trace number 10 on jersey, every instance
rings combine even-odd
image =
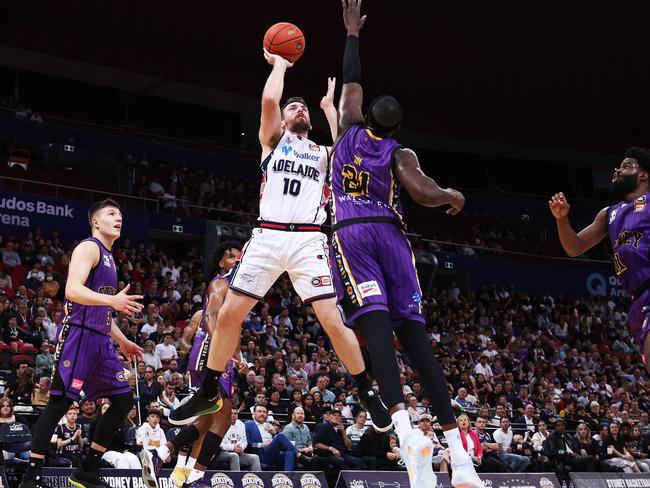
[[[301,188],[301,184],[300,180],[291,179],[287,178],[284,178],[284,185],[283,194],[285,195],[289,194],[293,196],[298,196]]]

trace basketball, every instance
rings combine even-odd
[[[297,61],[302,55],[305,49],[305,39],[301,30],[293,24],[286,22],[281,22],[273,25],[265,33],[263,42],[264,46],[270,53],[279,55],[293,63]]]

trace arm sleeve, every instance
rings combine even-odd
[[[346,44],[343,59],[343,83],[361,83],[361,63],[359,55],[359,38],[356,36],[348,35],[346,39]]]

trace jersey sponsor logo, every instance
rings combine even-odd
[[[306,165],[287,159],[279,159],[274,162],[272,169],[275,172],[285,173],[298,175],[318,182],[320,176],[320,172],[312,166]]]
[[[634,212],[641,212],[645,209],[646,205],[646,195],[642,195],[635,200]]]
[[[332,282],[330,276],[320,276],[318,277],[313,277],[311,281],[312,286],[316,287],[320,287],[331,286]]]
[[[305,159],[307,160],[316,162],[320,160],[320,155],[312,154],[311,154],[307,151],[300,153],[298,151],[294,150],[293,152],[295,157],[301,159]]]
[[[611,212],[609,220],[609,224],[613,223],[614,219],[615,220],[617,212],[618,209],[615,209]]]
[[[369,281],[363,282],[357,285],[360,293],[363,298],[370,296],[378,296],[383,295],[377,281],[373,280]]]
[[[234,487],[234,483],[230,477],[223,473],[217,473],[212,476],[210,481],[212,488],[230,488]]]
[[[72,382],[71,387],[72,389],[81,390],[83,386],[84,382],[84,381],[80,379],[74,378]]]
[[[293,148],[289,145],[290,146],[283,146],[281,149],[281,150],[284,154],[286,156],[291,152]]]

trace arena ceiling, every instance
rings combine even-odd
[[[650,107],[650,70],[647,59],[649,4],[643,1],[574,0],[565,2],[365,0],[363,7],[369,18],[361,40],[364,86],[368,99],[387,92],[401,100],[406,114],[405,125],[439,137],[599,152],[619,152],[625,144],[650,144],[646,118]],[[70,61],[92,64],[130,75],[131,85],[124,80],[122,89],[160,94],[164,87],[194,87],[197,95],[207,90],[235,94],[229,103],[248,107],[258,97],[269,69],[262,57],[261,41],[266,28],[277,21],[290,21],[300,26],[306,36],[306,53],[287,76],[286,94],[303,94],[315,108],[324,91],[328,74],[340,76],[344,37],[339,0],[279,0],[249,1],[193,0],[183,3],[166,0],[5,0],[0,3],[0,43],[3,48],[18,49],[25,64],[32,56],[35,64],[44,55],[55,56],[63,66]]]

